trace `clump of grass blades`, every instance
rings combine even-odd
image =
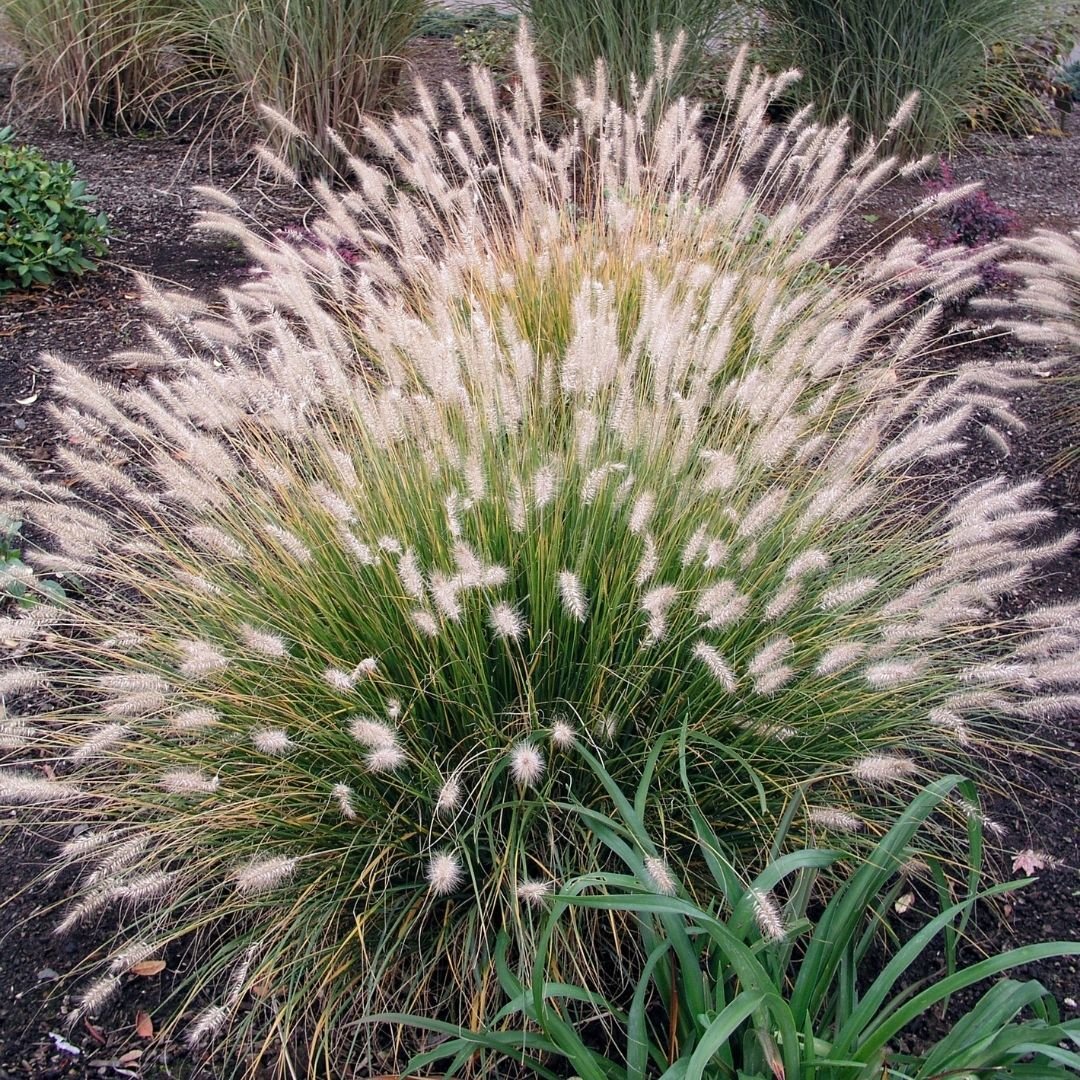
[[[0,799],[68,804],[89,829],[61,853],[84,870],[65,928],[119,903],[128,937],[84,995],[79,1015],[104,1007],[132,957],[194,935],[200,960],[175,1011],[216,994],[187,1029],[193,1044],[216,1033],[261,1060],[273,1038],[340,1061],[391,1061],[395,1046],[354,1021],[389,1005],[476,1026],[497,1008],[492,946],[502,929],[515,933],[526,965],[535,931],[528,907],[560,881],[605,866],[607,857],[561,800],[602,807],[608,794],[574,749],[592,747],[617,784],[650,768],[655,807],[681,789],[684,760],[709,820],[745,867],[764,857],[792,790],[815,778],[807,822],[858,846],[925,775],[956,761],[1000,719],[1057,710],[1077,669],[1073,609],[1009,617],[999,601],[1072,543],[1071,535],[1036,546],[1026,536],[1053,515],[1033,505],[1037,486],[993,478],[930,504],[912,478],[962,450],[1027,373],[1012,363],[913,377],[907,369],[949,345],[942,305],[975,284],[986,251],[936,251],[904,239],[844,276],[817,262],[853,206],[899,167],[865,147],[847,167],[846,131],[765,120],[778,81],[736,69],[729,80],[731,129],[710,149],[695,135],[699,111],[682,100],[650,131],[597,88],[580,98],[581,129],[555,147],[542,139],[537,65],[523,38],[514,101],[500,108],[490,76],[475,74],[476,117],[449,88],[448,121],[422,93],[419,115],[364,128],[385,167],[350,159],[358,190],[338,195],[320,183],[322,247],[264,240],[233,212],[208,213],[206,226],[241,238],[264,273],[214,306],[146,289],[158,323],[139,362],[162,370],[143,387],[115,388],[54,360],[65,468],[117,505],[109,512],[1,457],[5,513],[53,537],[50,549],[25,553],[39,571],[101,581],[106,603],[41,607],[2,628],[39,655],[0,673],[0,694],[52,693],[55,707],[10,721],[6,742],[51,749],[59,779],[0,772]],[[673,872],[696,878],[688,828],[675,804],[649,828],[669,830]],[[582,916],[558,942],[566,957],[596,955],[611,927]],[[664,732],[684,730],[681,753]]]
[[[713,0],[518,0],[517,6],[528,21],[539,51],[555,76],[556,89],[567,103],[573,100],[575,83],[580,79],[592,80],[597,61],[605,62],[614,96],[625,107],[631,107],[641,79],[653,73],[657,41],[670,51],[667,59],[671,66],[665,89],[672,96],[689,91],[702,73],[707,44],[732,18],[735,5]],[[683,43],[678,50],[672,50],[681,34]]]
[[[162,94],[176,83],[177,67],[164,61],[164,53],[177,33],[176,10],[168,0],[8,0],[4,7],[5,18],[24,60],[13,81],[13,98],[26,98],[54,112],[63,127],[73,127],[83,133],[92,128],[114,125],[130,129],[158,119],[158,107]]]
[[[767,0],[762,6],[769,24],[764,49],[778,67],[796,66],[804,73],[801,87],[805,100],[815,102],[827,119],[835,121],[846,115],[859,135],[884,134],[890,119],[913,92],[920,93],[910,125],[896,136],[898,143],[917,152],[941,149],[955,139],[968,112],[990,93],[999,105],[1026,93],[1007,67],[987,65],[991,46],[1017,47],[1041,25],[1043,14],[1051,5],[1030,4],[1017,0],[918,0],[898,4],[885,0]]]
[[[385,106],[387,97],[396,87],[403,65],[403,50],[426,7],[424,0],[314,0],[300,5],[286,0],[194,0],[191,13],[191,40],[199,42],[200,54],[216,87],[241,103],[241,115],[260,124],[274,137],[276,150],[294,166],[316,171],[334,169],[341,161],[335,144],[328,133],[333,131],[355,152],[363,116]],[[266,110],[285,120],[286,124],[266,122]]]

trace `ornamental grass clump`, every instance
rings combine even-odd
[[[607,856],[567,801],[604,808],[605,790],[579,753],[598,755],[615,784],[648,772],[657,887],[696,880],[681,768],[737,866],[759,866],[795,787],[809,791],[794,829],[858,848],[930,773],[953,763],[1003,719],[1054,708],[1077,671],[1074,610],[1054,607],[1013,618],[1000,602],[1073,538],[1030,539],[1053,515],[1036,503],[1037,485],[992,477],[930,502],[923,481],[977,438],[1027,372],[1017,364],[972,364],[927,374],[950,339],[940,323],[944,303],[975,284],[985,251],[934,251],[904,239],[843,276],[820,262],[849,210],[899,167],[863,147],[848,165],[848,133],[800,118],[770,128],[765,109],[783,82],[734,69],[727,132],[710,148],[697,137],[698,109],[682,100],[647,130],[648,87],[632,113],[582,88],[579,128],[555,146],[541,137],[538,78],[525,40],[516,96],[500,108],[489,76],[476,74],[477,116],[450,89],[444,114],[422,93],[419,114],[366,129],[383,162],[351,161],[357,188],[341,195],[321,186],[320,245],[261,238],[231,211],[208,213],[205,226],[240,237],[264,272],[211,304],[146,288],[155,323],[139,364],[157,368],[141,385],[113,386],[55,358],[55,416],[68,437],[58,461],[79,484],[59,483],[2,457],[6,513],[52,539],[30,559],[40,575],[79,579],[86,603],[43,604],[2,627],[22,652],[0,675],[6,742],[43,751],[56,776],[16,764],[0,771],[0,800],[44,804],[84,827],[60,851],[80,876],[61,931],[119,909],[122,937],[78,999],[76,1018],[106,1008],[133,963],[187,940],[197,961],[172,1010],[193,1047],[221,1038],[284,1071],[331,1060],[384,1071],[411,1045],[359,1020],[390,1007],[478,1026],[501,1005],[491,952],[505,930],[524,972],[548,897],[565,878],[604,867]],[[559,924],[563,968],[635,966],[610,923],[581,915]]]

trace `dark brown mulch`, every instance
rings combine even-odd
[[[17,126],[19,139],[39,146],[50,158],[73,159],[111,217],[117,234],[106,266],[82,280],[0,299],[0,448],[48,470],[56,440],[44,408],[48,393],[40,355],[48,351],[92,365],[139,342],[142,322],[132,272],[147,273],[173,287],[206,292],[246,274],[245,259],[237,248],[192,230],[196,200],[190,185],[211,182],[228,187],[264,221],[281,225],[296,220],[303,209],[257,179],[245,156],[228,147],[194,143],[191,132],[147,138],[100,135],[82,138],[39,121]],[[0,920],[0,1079],[93,1076],[190,1076],[184,1059],[143,1061],[134,1022],[140,1009],[152,1016],[168,988],[170,974],[132,979],[118,1006],[103,1022],[66,1032],[63,976],[97,943],[94,928],[63,940],[50,935],[51,918],[40,911],[62,900],[64,884],[34,885],[47,860],[49,844],[19,830],[13,817],[0,822],[0,893],[8,896]],[[968,956],[1050,938],[1077,938],[1076,898],[1080,890],[1080,837],[1075,826],[1080,784],[1074,763],[1080,734],[1080,719],[1045,726],[1036,736],[1061,752],[1035,760],[1020,750],[1002,771],[1020,784],[1018,801],[998,800],[993,812],[1008,829],[1007,852],[1031,847],[1051,853],[1063,864],[1013,899],[1003,919],[982,912]],[[1019,213],[1022,231],[1040,225],[1069,229],[1080,226],[1079,137],[1020,139],[983,135],[972,139],[952,160],[958,180],[982,176],[995,200]],[[961,466],[961,470],[998,469],[1014,477],[1048,476],[1044,489],[1066,526],[1080,527],[1080,471],[1059,467],[1062,450],[1074,436],[1062,416],[1059,385],[1026,390],[1014,403],[1029,426],[1007,458],[987,450]],[[853,249],[874,233],[888,228],[919,193],[916,183],[893,186],[875,199],[844,241]],[[1031,970],[1063,1003],[1065,1015],[1079,1016],[1080,976],[1076,960],[1044,962]],[[1080,596],[1080,568],[1075,560],[1062,560],[1031,592],[1031,599],[1062,599]],[[455,68],[435,45],[416,55],[416,68],[443,77]],[[930,1022],[915,1031],[918,1037],[933,1036],[941,1027]],[[952,488],[959,475],[953,469],[941,476],[942,488]],[[63,1050],[60,1036],[80,1053]]]

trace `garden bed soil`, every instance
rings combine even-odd
[[[144,136],[95,135],[84,138],[38,120],[17,124],[18,139],[38,146],[49,158],[73,160],[110,217],[116,234],[109,258],[95,274],[46,289],[0,296],[0,449],[46,472],[51,470],[58,439],[46,409],[49,394],[42,353],[57,354],[103,372],[116,372],[108,356],[140,344],[143,321],[134,274],[147,274],[168,287],[209,295],[217,286],[242,281],[248,269],[239,247],[193,230],[198,201],[191,184],[212,183],[228,188],[259,219],[271,227],[298,222],[304,203],[259,179],[248,155],[228,146],[195,140],[194,132]],[[52,935],[49,908],[63,900],[65,882],[37,883],[49,857],[50,840],[21,829],[13,814],[0,822],[0,943],[0,1080],[95,1076],[214,1076],[213,1066],[199,1070],[180,1053],[174,1058],[151,1057],[136,1027],[141,1013],[152,1020],[178,971],[134,977],[109,1015],[69,1031],[64,1026],[69,1003],[64,976],[101,941],[100,926],[63,939]],[[968,960],[1023,943],[1080,936],[1076,912],[1080,883],[1080,837],[1076,828],[1080,773],[1076,767],[1080,720],[1074,716],[1018,738],[1013,758],[995,767],[1003,778],[1017,783],[1014,799],[996,798],[991,813],[1007,828],[1002,857],[1006,869],[1011,855],[1028,848],[1049,853],[1060,862],[995,914],[983,911],[964,951]],[[974,136],[951,158],[957,180],[984,179],[990,195],[1019,216],[1018,233],[1040,226],[1064,229],[1080,227],[1080,186],[1075,182],[1080,136]],[[1080,527],[1080,464],[1063,456],[1076,434],[1077,413],[1063,412],[1062,382],[1052,378],[1017,395],[1014,406],[1027,424],[1007,457],[986,447],[935,479],[945,496],[964,474],[992,468],[1018,478],[1045,476],[1045,497],[1060,513],[1060,527]],[[901,212],[922,194],[917,183],[905,181],[878,194],[842,240],[850,252],[876,233],[892,229]],[[1042,962],[1030,969],[1058,999],[1066,1016],[1079,1016],[1080,976],[1075,958]],[[1047,601],[1080,597],[1080,569],[1074,556],[1058,561],[1025,599]],[[427,44],[418,56],[440,79],[455,63],[443,45]],[[1003,340],[977,347],[998,356],[1023,347]],[[931,1020],[912,1031],[916,1040],[937,1036],[943,1026]],[[1053,754],[1032,756],[1034,740],[1054,748]]]

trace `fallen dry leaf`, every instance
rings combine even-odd
[[[152,1037],[154,1033],[154,1027],[152,1019],[147,1012],[141,1010],[136,1013],[135,1029],[137,1036],[144,1039],[148,1039]]]
[[[131,974],[139,976],[152,976],[160,973],[166,969],[166,961],[159,959],[149,959],[135,963],[128,969]]]
[[[88,1020],[84,1019],[84,1026],[87,1032],[94,1041],[100,1045],[105,1045],[106,1039],[104,1034],[101,1029],[94,1025]]]
[[[1040,870],[1053,869],[1059,865],[1058,860],[1046,853],[1028,848],[1017,853],[1012,862],[1012,869],[1030,876]]]
[[[894,910],[899,914],[903,914],[909,910],[914,903],[915,897],[913,892],[907,892],[897,898],[894,904]]]
[[[134,1064],[140,1059],[143,1054],[143,1049],[134,1049],[126,1052],[117,1059],[117,1064],[124,1066]]]

